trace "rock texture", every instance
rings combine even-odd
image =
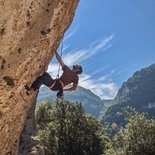
[[[35,119],[35,109],[37,98],[38,97],[36,97],[27,115],[27,117],[25,123],[24,128],[21,135],[20,134],[20,139],[18,151],[18,155],[33,155],[31,154],[40,155],[44,155],[44,151],[39,148],[38,145],[41,144],[39,138],[38,140],[37,133]]]
[[[0,68],[0,155],[13,155],[17,154],[19,139],[21,133],[29,110],[35,98],[36,94],[35,92],[31,92],[28,96],[24,88],[25,84],[31,85],[32,82],[47,69],[48,64],[51,59],[53,54],[57,49],[66,29],[68,28],[73,18],[75,10],[78,4],[78,0],[22,0],[12,0],[14,1],[6,0],[0,0]]]

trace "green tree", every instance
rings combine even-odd
[[[44,129],[46,125],[50,122],[51,122],[52,114],[53,107],[51,102],[48,100],[47,101],[37,104],[36,109],[35,115],[37,127],[39,129]]]
[[[110,141],[110,143],[109,147],[106,152],[106,155],[111,155],[109,154],[118,155],[154,155],[155,153],[155,120],[151,119],[147,119],[147,117],[143,114],[137,113],[134,115],[129,117],[128,122],[125,127],[126,128],[121,129]]]
[[[103,129],[102,127],[95,118],[89,115],[85,115],[85,114],[81,105],[82,104],[75,103],[71,103],[67,101],[63,101],[65,102],[57,103],[51,107],[51,115],[48,116],[53,118],[49,118],[50,121],[47,121],[47,125],[44,121],[45,126],[43,127],[45,128],[39,128],[39,133],[42,144],[45,151],[45,154],[54,155],[100,155],[103,153],[104,147],[104,138]],[[43,124],[40,120],[40,119],[36,122]],[[37,109],[36,116],[41,114],[37,114],[39,112]],[[40,127],[40,124],[37,126]],[[36,117],[39,118],[41,117]],[[48,119],[43,119],[46,120]]]

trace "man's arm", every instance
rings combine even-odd
[[[62,68],[64,65],[65,67],[65,65],[60,56],[57,52],[56,50],[55,54],[56,58],[60,64]]]
[[[76,90],[76,89],[78,85],[79,84],[73,83],[73,86],[69,88],[63,89],[63,91],[72,91]]]

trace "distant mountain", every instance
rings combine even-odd
[[[100,112],[100,116],[99,114],[98,120],[101,121],[103,117],[104,117],[106,113],[109,108],[110,107],[114,104],[114,100],[102,100],[103,106],[101,111]]]
[[[99,116],[100,112],[102,109],[103,105],[103,101],[96,95],[89,90],[79,86],[76,91],[70,92],[64,92],[64,94],[65,100],[76,101],[81,102],[86,112],[91,114],[97,117]],[[56,93],[51,91],[46,87],[42,87],[39,93],[38,98],[38,102],[45,101],[43,100],[50,99],[54,101],[56,97]]]
[[[154,64],[149,67],[143,69],[139,71],[135,72],[133,76],[126,81],[128,82],[124,82],[121,88],[120,88],[116,97],[112,102],[112,106],[108,108],[109,109],[105,112],[101,122],[103,123],[106,122],[112,123],[114,122],[118,124],[119,125],[123,125],[124,123],[124,116],[118,114],[123,111],[121,110],[125,107],[128,106],[132,107],[136,109],[136,111],[143,112],[147,112],[150,117],[155,118],[155,64]]]

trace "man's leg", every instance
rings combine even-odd
[[[35,90],[38,90],[42,84],[46,85],[48,88],[54,81],[51,77],[46,71],[43,75],[38,77],[32,84],[31,88]]]

